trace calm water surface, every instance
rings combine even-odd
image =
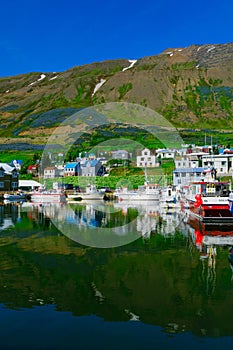
[[[107,205],[105,207],[97,205],[36,206],[21,204],[1,204],[0,209],[0,317],[0,349],[93,349],[151,349],[179,349],[183,346],[193,349],[219,349],[232,347],[233,339],[232,304],[233,280],[232,263],[233,227],[221,225],[206,226],[201,225],[190,217],[188,213],[162,211],[153,206],[144,208]],[[109,238],[109,234],[114,244],[113,248],[95,248]]]

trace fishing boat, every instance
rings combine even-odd
[[[225,221],[233,221],[233,213],[229,209],[229,205],[230,183],[226,182],[221,182],[211,177],[209,177],[201,181],[191,182],[187,193],[186,198],[189,204],[189,208],[191,213],[203,221],[210,221],[214,222]]]
[[[118,201],[138,202],[143,201],[159,201],[160,195],[160,185],[156,184],[150,184],[146,183],[142,186],[138,186],[138,190],[130,190],[126,187],[122,187],[117,189],[114,191],[114,195]]]
[[[170,186],[170,185],[161,189],[161,195],[159,200],[159,204],[160,208],[162,208],[166,210],[173,209],[180,209],[181,207],[180,198],[181,200],[181,195],[179,191],[175,186]]]
[[[66,196],[64,192],[59,190],[52,190],[40,189],[37,191],[31,192],[30,195],[31,202],[38,203],[65,203],[66,201]]]
[[[67,199],[69,202],[72,201],[87,201],[92,200],[90,201],[99,200],[103,200],[105,190],[98,190],[96,186],[94,185],[87,185],[84,192],[80,191],[67,194]]]

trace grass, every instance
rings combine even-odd
[[[19,151],[21,152],[14,151],[10,151],[8,152],[4,151],[0,151],[0,162],[5,163],[9,163],[13,160],[22,160],[23,162],[24,163],[32,159],[34,154],[35,154],[35,151]]]

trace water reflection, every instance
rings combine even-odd
[[[9,309],[40,307],[52,304],[60,311],[71,311],[73,316],[96,315],[108,322],[117,321],[132,321],[159,326],[168,333],[191,333],[200,336],[233,336],[232,321],[232,242],[233,232],[220,225],[212,227],[206,226],[192,220],[186,212],[160,212],[158,207],[123,207],[107,205],[104,209],[98,205],[52,206],[34,206],[30,204],[1,206],[0,215],[0,243],[1,247],[0,264],[1,268],[0,283],[0,301]],[[130,229],[139,238],[130,244],[109,249],[96,249],[80,245],[57,229],[57,221],[68,224],[68,227],[78,227],[79,235],[88,236],[90,232],[99,235],[98,229],[106,227],[113,230],[114,236],[124,237],[126,229]]]

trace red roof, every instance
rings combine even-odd
[[[29,165],[28,168],[28,170],[33,170],[37,169],[37,165]]]

